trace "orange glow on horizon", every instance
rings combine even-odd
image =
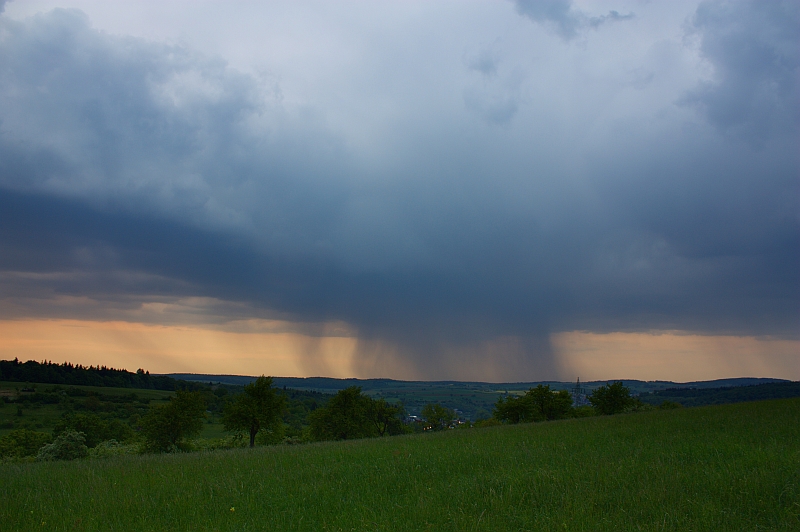
[[[683,382],[742,377],[762,377],[800,380],[800,341],[766,338],[686,334],[679,331],[664,331],[648,333],[626,333],[618,332],[602,334],[576,331],[552,335],[551,340],[560,362],[562,375],[569,380],[579,377],[584,381],[618,379],[661,380]]]
[[[68,320],[16,320],[0,322],[0,357],[5,359],[66,361],[87,365],[103,365],[131,371],[142,368],[154,373],[190,373],[299,376],[325,375],[335,377],[349,377],[356,342],[354,338],[334,336],[317,338],[289,332],[230,332],[195,326],[166,326],[116,321],[107,322]]]
[[[389,346],[359,341],[343,323],[322,327],[320,337],[293,331],[276,321],[248,320],[220,326],[200,325],[156,325],[122,321],[38,320],[0,320],[0,359],[67,361],[85,365],[101,365],[134,371],[141,367],[153,373],[192,373],[291,376],[325,376],[341,378],[390,378],[412,380],[443,378],[414,367]],[[668,380],[679,382],[736,377],[768,377],[800,380],[800,341],[764,338],[696,335],[672,331],[649,333],[594,333],[574,331],[552,334],[551,339],[559,379],[567,381],[580,377],[583,381],[617,379]],[[544,379],[525,371],[525,361],[506,352],[514,342],[499,342],[497,346],[473,353],[445,353],[438,371],[447,373],[447,379],[505,382]]]

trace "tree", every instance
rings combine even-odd
[[[383,436],[387,434],[392,435],[403,434],[405,428],[400,418],[401,408],[388,403],[382,398],[375,400],[370,399],[370,405],[369,416],[377,431],[379,436]]]
[[[448,428],[453,420],[456,418],[455,411],[451,409],[438,404],[427,404],[422,410],[421,415],[426,421],[429,429],[436,430],[442,430]]]
[[[566,390],[558,391],[551,390],[549,385],[540,385],[535,388],[531,388],[522,397],[512,397],[500,398],[496,404],[494,416],[498,420],[513,424],[523,422],[531,422],[560,419],[568,417],[572,414],[572,398]]]
[[[569,392],[565,390],[557,391],[551,390],[549,385],[540,385],[535,388],[530,389],[526,394],[533,408],[533,416],[535,421],[562,419],[570,416],[572,408],[572,398]]]
[[[497,420],[514,424],[533,421],[532,417],[532,413],[524,396],[522,397],[506,396],[508,397],[498,399],[494,409],[494,416]]]
[[[609,383],[594,390],[588,399],[597,412],[602,415],[610,415],[620,413],[634,404],[634,400],[630,394],[630,390],[620,381]]]
[[[254,447],[256,436],[261,430],[268,430],[277,431],[277,425],[283,422],[281,418],[285,405],[285,396],[276,394],[276,390],[272,387],[273,379],[263,375],[244,387],[244,392],[234,398],[232,402],[228,403],[224,410],[222,420],[226,431],[244,431],[250,434],[250,447]]]
[[[370,418],[371,399],[361,393],[361,387],[353,386],[338,392],[328,403],[325,407],[318,408],[309,414],[310,431],[313,439],[318,441],[329,440],[338,440],[364,438],[378,435],[377,427]]]
[[[152,407],[146,415],[141,419],[141,431],[146,441],[146,445],[149,450],[162,452],[185,448],[185,439],[198,435],[202,429],[206,406],[202,395],[198,392],[178,391],[169,403]]]

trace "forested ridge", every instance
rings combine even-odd
[[[640,400],[646,403],[657,405],[666,400],[677,402],[687,407],[775,399],[800,397],[800,382],[778,382],[744,386],[723,387],[715,388],[672,388],[639,395]]]
[[[34,361],[20,362],[16,357],[13,361],[0,360],[0,381],[23,382],[50,384],[75,385],[162,390],[168,391],[185,390],[193,390],[203,388],[202,384],[178,380],[167,376],[157,375],[152,375],[147,371],[140,369],[135,373],[122,369],[117,369],[104,366],[83,366],[79,364],[75,365],[67,362],[60,364],[49,361],[38,362]]]

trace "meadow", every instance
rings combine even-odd
[[[800,398],[578,419],[363,440],[181,454],[130,456],[62,462],[0,464],[0,528],[7,530],[581,530],[799,530],[800,521]]]

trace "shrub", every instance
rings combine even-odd
[[[85,444],[85,435],[81,432],[68,430],[63,432],[52,442],[41,447],[36,457],[37,461],[71,460],[88,456],[88,448]]]
[[[113,439],[98,443],[95,447],[88,450],[88,456],[92,458],[101,458],[131,454],[138,454],[140,450],[140,446],[135,443],[122,443]]]
[[[40,448],[44,445],[50,442],[52,438],[49,434],[25,429],[18,429],[0,438],[0,457],[5,458],[19,458],[31,456],[35,456]]]
[[[254,441],[259,445],[273,445],[283,443],[285,436],[285,428],[284,424],[279,422],[274,424],[267,428],[262,428],[257,434]]]
[[[593,407],[589,405],[585,405],[574,408],[573,412],[573,416],[577,418],[591,417],[597,415],[597,413]]]
[[[631,398],[631,400],[625,410],[625,411],[636,412],[643,412],[655,410],[655,406],[643,402],[637,397],[634,398]]]
[[[133,430],[126,424],[117,419],[104,420],[97,415],[92,413],[77,413],[67,415],[57,422],[53,430],[54,435],[57,436],[63,432],[71,430],[84,433],[86,440],[85,444],[91,449],[101,442],[110,440],[125,441],[132,439],[135,435]]]
[[[246,447],[247,443],[240,432],[224,438],[206,439],[199,439],[194,441],[192,447],[194,451],[208,451],[229,449],[242,448]]]

